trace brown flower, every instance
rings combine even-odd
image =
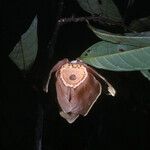
[[[51,69],[48,80],[44,89],[45,92],[48,92],[48,87],[51,76],[52,73],[55,72],[56,80],[56,87],[58,103],[59,103],[61,109],[60,114],[62,117],[66,119],[69,123],[73,123],[78,117],[80,115],[86,116],[93,105],[101,94],[102,90],[102,86],[101,83],[104,82],[108,87],[108,91],[110,95],[115,96],[115,90],[109,82],[102,76],[96,72],[96,71],[79,60],[71,61],[71,63],[68,59],[64,59],[60,61]]]

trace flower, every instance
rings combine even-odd
[[[115,96],[116,91],[115,90],[109,82],[102,76],[93,69],[84,63],[80,60],[69,61],[68,59],[64,59],[60,61],[59,61],[50,71],[48,80],[44,88],[44,92],[48,92],[49,81],[50,81],[52,73],[55,73],[56,81],[56,88],[58,103],[61,109],[60,114],[62,117],[66,119],[69,123],[73,123],[79,116],[80,115],[86,116],[93,105],[101,94],[102,90],[102,85],[100,83],[105,82],[108,87],[108,91],[110,95]]]

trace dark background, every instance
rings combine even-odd
[[[53,83],[50,87],[50,93],[46,94],[41,91],[42,80],[45,76],[47,72],[47,67],[50,67],[59,60],[66,57],[72,59],[79,57],[84,50],[99,40],[96,37],[87,27],[85,23],[69,23],[62,26],[59,31],[56,44],[53,49],[47,49],[48,43],[52,37],[55,28],[59,6],[59,0],[17,0],[13,1],[9,0],[2,0],[0,7],[2,24],[1,22],[1,31],[0,35],[1,43],[0,66],[1,67],[0,76],[0,150],[14,149],[19,150],[30,150],[39,149],[40,145],[39,142],[42,136],[42,146],[43,150],[101,150],[117,149],[120,150],[134,149],[143,150],[150,149],[150,100],[149,96],[150,82],[138,72],[114,72],[99,70],[112,84],[117,91],[117,95],[113,98],[104,94],[100,97],[86,118],[80,117],[74,124],[68,124],[64,119],[60,117],[56,100],[55,89]],[[38,27],[39,49],[37,59],[31,71],[24,77],[22,72],[19,71],[15,65],[8,57],[8,55],[19,39],[21,34],[25,32],[31,23],[36,13],[39,21]],[[133,19],[146,16],[150,14],[148,2],[145,0],[139,1],[135,1],[134,5],[127,10],[126,7],[127,1],[122,1],[116,0],[115,2],[120,9],[120,11],[126,20],[126,22],[130,22]],[[83,11],[82,11],[75,0],[65,0],[64,7],[63,17],[69,17],[73,15],[78,16],[88,15]],[[40,89],[36,91],[33,85]]]

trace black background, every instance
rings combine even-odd
[[[34,84],[40,87],[43,77],[45,74],[44,68],[55,63],[59,60],[66,57],[72,59],[79,57],[84,50],[99,40],[95,36],[87,27],[85,23],[70,23],[61,27],[58,33],[56,46],[54,49],[54,53],[48,61],[49,62],[42,60],[47,57],[47,45],[52,36],[55,26],[59,0],[43,0],[39,1],[33,0],[17,0],[13,1],[9,0],[2,0],[1,3],[1,35],[1,44],[0,65],[1,65],[0,78],[0,150],[14,149],[19,150],[39,149],[39,138],[42,131],[42,146],[43,150],[99,150],[120,149],[118,150],[136,149],[141,150],[150,149],[150,125],[149,121],[150,117],[150,102],[149,93],[150,85],[149,81],[138,72],[114,72],[99,70],[112,84],[117,89],[117,95],[113,98],[104,94],[100,97],[86,118],[80,117],[74,124],[69,124],[63,119],[59,115],[55,91],[53,84],[50,86],[51,92],[47,95],[40,91],[35,91],[32,84]],[[35,15],[37,14],[39,22],[38,30],[39,42],[39,50],[36,62],[28,78],[24,78],[22,74],[8,57],[8,55],[19,39],[21,34],[25,32],[31,23]],[[136,1],[132,7],[126,11],[126,1],[121,1],[117,0],[115,1],[121,12],[125,17],[127,22],[135,18],[146,16],[150,14],[148,2],[146,1]],[[66,0],[64,6],[64,11],[63,16],[68,17],[72,15],[80,16],[87,14],[81,10],[75,0]],[[53,53],[50,50],[50,55]]]

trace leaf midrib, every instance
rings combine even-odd
[[[144,47],[136,49],[126,51],[122,52],[118,52],[117,54],[117,52],[113,54],[110,54],[98,56],[94,56],[88,57],[90,56],[82,57],[81,55],[81,58],[86,59],[90,58],[89,59],[100,57],[98,58],[103,57],[105,57],[116,56],[120,54],[124,54],[133,53],[132,51],[135,51],[133,52],[138,51],[144,51],[144,48],[150,48],[150,46],[146,46],[148,47]]]

